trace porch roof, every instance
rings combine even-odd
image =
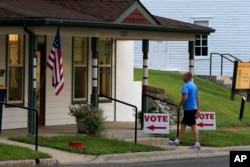
[[[193,24],[170,19],[152,15],[143,5],[139,0],[17,0],[13,1],[7,0],[0,0],[0,26],[41,26],[45,25],[50,26],[55,26],[59,24],[62,26],[83,27],[103,28],[114,29],[124,29],[146,31],[148,30],[153,31],[170,33],[172,32],[176,33],[209,34],[216,31],[214,29]]]

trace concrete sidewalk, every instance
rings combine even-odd
[[[201,150],[192,150],[185,146],[173,147],[165,143],[160,146],[168,149],[168,151],[147,152],[135,153],[131,153],[108,155],[102,155],[98,156],[86,155],[71,153],[57,150],[45,147],[38,147],[38,150],[49,154],[54,158],[48,159],[42,159],[38,161],[33,160],[17,161],[10,161],[0,162],[0,167],[3,166],[55,166],[58,164],[68,164],[95,163],[109,163],[114,162],[119,163],[123,163],[160,160],[177,159],[200,157],[207,157],[227,155],[229,156],[230,150],[250,150],[250,146],[232,147],[220,148],[202,147]],[[110,138],[124,138],[128,139],[134,136],[134,124],[125,122],[117,122],[115,123],[107,123],[105,135]],[[64,125],[62,126],[39,127],[39,136],[50,136],[68,134],[76,134],[76,125]],[[11,141],[7,140],[8,137],[13,136],[18,136],[27,135],[27,129],[16,129],[14,130],[3,130],[0,136],[0,142],[13,145],[17,145],[34,149],[36,146],[32,145]],[[139,134],[137,139],[139,142],[140,137],[144,137],[142,131],[138,130]],[[118,137],[117,134],[123,135]],[[37,164],[39,161],[39,165]],[[127,135],[130,134],[131,136]]]

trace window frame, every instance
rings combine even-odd
[[[98,65],[98,94],[100,94],[100,89],[101,91],[100,87],[101,87],[100,83],[101,79],[101,70],[100,70],[102,67],[107,68],[111,69],[110,70],[110,86],[109,84],[110,90],[110,96],[112,96],[113,89],[113,85],[112,81],[113,73],[112,74],[113,70],[113,39],[111,38],[100,38],[99,43],[99,48]],[[103,39],[109,39],[110,43],[110,64],[101,64],[100,60],[102,59],[100,59],[101,53],[101,44],[100,44]],[[102,103],[109,103],[113,101],[104,97],[99,97],[99,102]]]
[[[208,44],[208,35],[198,34],[200,35],[196,35],[195,40],[195,47],[194,45],[195,49],[195,56],[198,58],[204,58],[209,56],[208,47],[209,49]],[[196,50],[196,48],[199,48],[201,53],[200,55],[197,55]],[[206,48],[207,55],[203,55],[203,49],[204,49]],[[203,45],[204,37],[202,36],[207,36],[205,37],[206,41],[206,45]],[[196,44],[198,40],[200,41],[199,42],[199,45]],[[197,41],[197,37],[198,39]]]
[[[25,35],[21,34],[10,34],[6,35],[6,78],[7,92],[6,99],[7,103],[13,104],[24,105],[25,93],[25,40]],[[9,99],[10,85],[10,68],[13,67],[18,67],[16,68],[22,67],[21,73],[22,71],[22,77],[21,81],[22,83],[21,96],[21,100],[11,100]],[[22,57],[21,59],[21,63],[19,64],[12,64],[9,62],[10,58],[10,52],[11,46],[10,48],[10,43],[9,36],[12,35],[18,35],[18,37],[22,36],[21,47],[20,45],[21,51],[21,53],[20,51]]]
[[[89,78],[88,80],[89,62],[89,38],[87,37],[74,36],[73,38],[72,36],[72,96],[71,94],[72,100],[72,104],[80,104],[80,103],[88,101],[88,86]],[[86,87],[85,85],[86,97],[84,98],[75,98],[75,68],[76,68],[82,67],[86,69]],[[75,49],[74,51],[75,43],[75,38],[82,38],[80,39],[85,40],[86,44],[85,49],[86,47],[86,64],[75,64]]]
[[[209,27],[211,17],[203,17],[199,18],[192,18],[192,22],[195,24],[203,26],[207,26]],[[197,56],[195,52],[194,57],[194,59],[198,60],[209,59],[210,59],[210,36],[208,35],[206,35],[207,37],[207,46],[206,44],[207,50],[207,54],[206,56],[202,56],[202,55]],[[194,47],[194,52],[196,49],[196,38],[195,36]],[[204,22],[202,23],[206,22],[206,25],[202,24],[197,24],[197,23],[201,22],[199,23]],[[200,36],[204,35],[205,34],[196,34]]]

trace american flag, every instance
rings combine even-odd
[[[60,27],[58,27],[56,35],[47,61],[47,65],[52,71],[52,85],[55,89],[55,95],[57,95],[60,93],[64,86],[64,82],[63,67],[62,54],[61,49],[60,32]]]

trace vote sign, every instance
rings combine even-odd
[[[161,134],[168,134],[169,132],[169,114],[150,113],[144,113],[144,133],[148,133]]]
[[[199,130],[216,130],[216,119],[215,112],[200,112],[199,118],[198,116],[196,119],[196,123],[198,131]]]

